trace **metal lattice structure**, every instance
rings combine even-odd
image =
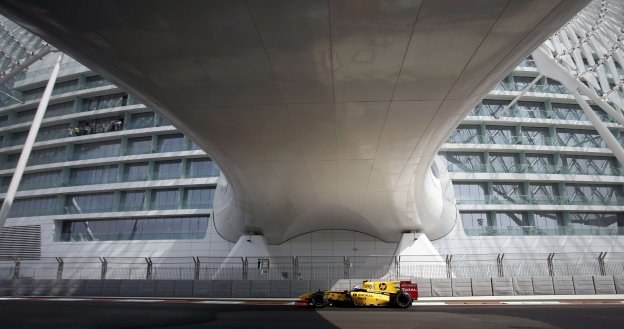
[[[21,79],[30,65],[50,52],[51,48],[46,42],[5,17],[0,15],[0,104],[4,104],[8,101],[21,101],[13,95],[13,87],[14,83],[17,79]]]
[[[624,4],[619,1],[593,1],[532,54],[541,75],[557,80],[571,93],[606,144],[620,162],[624,164],[624,149],[617,139],[602,121],[596,109],[592,108],[586,99],[587,97],[619,124],[624,125],[624,103],[623,99],[624,75],[624,53],[622,49],[624,38]],[[528,90],[528,87],[520,95]]]
[[[10,71],[18,66],[31,57],[36,55],[40,50],[47,46],[46,42],[3,16],[0,16],[0,77],[7,75]]]
[[[612,102],[619,110],[624,110],[624,101],[623,97],[624,87],[623,71],[624,63],[624,11],[624,3],[620,1],[601,0],[592,2],[580,13],[544,43],[549,49],[556,61],[560,63],[579,81],[585,84],[605,101]],[[613,82],[608,82],[611,77]]]

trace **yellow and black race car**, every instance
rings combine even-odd
[[[350,290],[329,290],[312,292],[299,296],[295,305],[305,307],[346,306],[392,306],[402,308],[406,308],[412,305],[413,300],[417,300],[418,296],[418,291],[417,284],[407,281],[363,281],[362,286],[357,286]]]

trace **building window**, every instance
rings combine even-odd
[[[174,152],[181,151],[185,150],[184,145],[184,136],[181,134],[173,134],[169,135],[162,135],[158,136],[158,144],[157,142],[159,152]]]
[[[553,212],[534,212],[534,225],[536,234],[541,235],[564,235],[565,233],[563,226],[563,221],[561,213]]]
[[[462,125],[454,130],[449,139],[451,143],[480,143],[479,138],[479,130],[480,130],[479,126],[474,126]]]
[[[549,204],[554,205],[561,204],[558,195],[557,184],[539,183],[531,183],[530,187],[531,195],[531,199],[533,203],[538,204]]]
[[[109,212],[113,210],[113,203],[114,193],[100,193],[96,194],[92,194],[70,195],[66,196],[65,213],[70,214],[92,213],[103,212]]]
[[[70,136],[69,133],[69,126],[70,125],[66,124],[44,127],[40,129],[37,135],[36,141],[44,141],[63,138]]]
[[[215,188],[209,187],[204,187],[200,188],[189,188],[185,190],[185,209],[208,209],[213,207],[213,201],[215,190]]]
[[[52,94],[52,95],[56,95],[65,93],[77,90],[78,88],[78,79],[74,79],[76,80],[72,80],[63,82],[56,83],[53,89]]]
[[[155,163],[155,175],[156,179],[175,179],[180,178],[181,170],[181,160],[173,160],[171,161],[161,161]]]
[[[6,193],[10,184],[10,183],[12,176],[3,176],[5,177],[1,177],[0,184],[0,193]]]
[[[594,175],[619,175],[619,170],[615,158],[607,157],[579,156],[581,155],[562,155],[562,161],[568,172],[573,174]]]
[[[554,160],[553,155],[549,154],[526,154],[525,157],[527,164],[526,171],[530,173],[557,173],[556,168],[553,167]]]
[[[517,117],[528,118],[548,118],[545,108],[545,104],[541,102],[534,102],[518,101],[516,108]]]
[[[484,160],[484,153],[458,153],[448,152],[443,154],[447,162],[447,170],[450,172],[481,172],[485,171]]]
[[[145,201],[145,191],[127,191],[122,193],[121,202],[121,210],[126,211],[138,211],[143,210]]]
[[[44,85],[43,87],[39,87],[34,89],[28,90],[22,92],[22,100],[24,101],[28,101],[40,98],[43,94],[46,87]]]
[[[10,141],[9,145],[13,146],[17,145],[21,145],[24,144],[28,134],[28,131],[20,131],[18,132],[14,132],[9,136],[11,136],[9,141]]]
[[[534,127],[522,127],[522,144],[531,145],[550,145],[553,144],[549,142],[549,137],[548,128]]]
[[[476,204],[481,204],[486,202],[485,183],[453,183],[454,190],[457,203]]]
[[[161,240],[166,239],[170,240],[201,239],[205,238],[209,220],[209,216],[195,216],[188,217],[147,218],[87,221],[63,221],[61,225],[61,241],[95,241],[118,240]]]
[[[0,116],[0,127],[4,127],[4,126],[8,125],[8,115],[3,115],[5,116]]]
[[[509,103],[509,101],[497,100],[483,100],[481,103],[482,115],[493,116],[508,116],[511,114],[508,112],[504,113],[503,110]]]
[[[596,114],[600,119],[602,121],[607,122],[611,122],[609,123],[615,122],[615,120],[601,108],[599,106],[591,105],[590,107],[593,109]]]
[[[117,94],[100,96],[87,99],[84,100],[86,106],[86,110],[89,111],[118,107],[127,105],[128,94],[123,93],[119,93]]]
[[[99,158],[120,156],[120,140],[115,140],[113,141],[105,141],[92,143],[80,144],[75,145],[74,152],[73,156],[74,160],[83,160]]]
[[[152,137],[140,137],[138,138],[132,138],[128,139],[126,155],[134,155],[152,153]]]
[[[624,234],[624,218],[621,213],[570,213],[571,228],[573,235],[611,235]]]
[[[620,205],[621,197],[622,193],[620,185],[596,185],[574,184],[566,184],[566,188],[568,200],[572,204],[609,205]]]
[[[505,153],[490,153],[489,158],[489,164],[492,172],[505,173],[515,173],[520,172],[519,158],[519,154]]]
[[[496,183],[492,185],[492,195],[491,202],[501,204],[518,204],[525,203],[524,196],[522,192],[522,187],[521,183]]]
[[[97,118],[86,120],[80,121],[77,127],[73,127],[75,132],[74,135],[76,136],[110,132],[119,131],[123,130],[123,118],[116,116],[110,116],[112,117]]]
[[[201,150],[201,147],[199,145],[192,141],[190,141],[189,144],[189,150]]]
[[[151,208],[155,210],[173,209],[177,209],[178,207],[179,193],[179,189],[164,189],[162,190],[156,190],[152,192],[152,201]]]
[[[203,158],[201,159],[191,159],[187,160],[187,177],[213,177],[219,175],[219,170],[215,162],[209,159]]]
[[[497,144],[512,144],[516,142],[514,138],[514,133],[515,127],[499,126],[486,126],[486,134],[488,139],[488,143]]]
[[[64,115],[73,113],[74,111],[74,103],[75,102],[71,101],[70,102],[66,102],[62,103],[49,105],[44,116],[46,118]]]
[[[106,165],[108,166],[103,166],[83,168],[76,168],[71,170],[70,175],[70,185],[80,185],[103,184],[112,183],[116,182],[118,166],[116,165]]]
[[[154,113],[152,112],[146,112],[142,113],[134,113],[131,115],[131,119],[130,126],[131,124],[131,129],[136,129],[153,127],[154,125]]]
[[[527,213],[519,212],[497,212],[495,217],[496,223],[496,227],[497,235],[525,235],[525,231],[529,228],[527,217]]]
[[[58,213],[59,209],[58,204],[58,200],[56,196],[50,196],[48,197],[43,197],[24,199],[16,199],[11,208],[10,212],[9,217],[24,217],[39,216],[50,215]]]
[[[64,160],[66,154],[66,150],[65,146],[60,146],[62,147],[57,147],[53,148],[36,150],[32,151],[28,161],[28,165],[33,165],[46,164],[51,163],[60,162]]]
[[[554,118],[564,120],[587,121],[587,117],[580,106],[576,104],[571,104],[553,103],[551,104]]]
[[[534,79],[535,81],[535,77],[518,76],[514,76],[515,88],[516,91],[521,91],[525,89]]]
[[[125,164],[124,169],[124,181],[128,182],[135,181],[142,181],[147,180],[148,176],[148,169],[149,167],[147,161],[142,163],[131,163]]]
[[[22,179],[19,186],[19,190],[30,190],[35,189],[57,187],[61,185],[61,171],[55,171],[41,172],[37,173],[25,174]]]
[[[20,153],[13,153],[11,154],[7,154],[6,156],[6,160],[3,164],[3,162],[0,162],[0,165],[2,169],[8,169],[15,168],[20,155]]]
[[[589,130],[571,129],[557,128],[557,136],[561,144],[561,145],[573,147],[592,147],[605,148],[606,144],[599,134],[595,131]]]
[[[93,88],[110,85],[112,84],[100,76],[98,75],[94,75],[96,76],[92,76],[86,77],[85,82],[85,89]]]
[[[461,212],[460,215],[465,233],[470,236],[492,235],[494,232],[491,226],[491,221],[487,219],[489,218],[488,213],[484,212]]]
[[[545,87],[546,87],[546,92],[562,94],[568,94],[568,90],[558,81],[548,78],[546,80],[547,83]]]
[[[36,112],[36,109],[32,109],[28,110],[22,111],[16,113],[14,121],[15,124],[19,123],[28,122],[33,120]]]

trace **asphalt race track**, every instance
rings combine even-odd
[[[301,329],[372,328],[394,328],[398,329],[419,328],[477,328],[481,329],[500,328],[522,329],[555,328],[603,329],[624,327],[624,304],[550,305],[487,305],[415,306],[407,310],[372,308],[343,309],[329,308],[320,310],[298,309],[290,305],[214,304],[194,304],[170,302],[162,303],[152,302],[70,301],[6,300],[0,302],[0,329],[43,328],[100,328],[104,329],[127,328],[240,328],[268,329],[293,328]]]

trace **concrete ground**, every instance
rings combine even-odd
[[[552,328],[577,328],[581,329],[596,328],[622,328],[624,323],[624,305],[620,300],[608,299],[570,299],[561,304],[552,304],[553,300],[545,300],[541,305],[524,305],[520,299],[517,304],[499,304],[495,301],[436,301],[447,304],[432,305],[433,301],[419,302],[407,310],[382,308],[347,308],[301,309],[279,301],[247,301],[243,302],[229,301],[106,299],[91,300],[62,298],[53,300],[43,299],[0,299],[0,328],[16,329],[31,328],[101,328],[111,329],[122,328],[241,328],[265,329],[298,328],[324,329],[377,328],[454,328],[482,329],[497,328],[523,329]]]

